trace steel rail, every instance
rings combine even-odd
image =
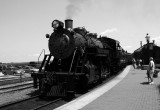
[[[12,105],[20,103],[25,101],[39,97],[39,95],[37,95],[32,97],[31,97],[19,100],[12,102],[6,104],[0,105],[0,109],[2,109],[8,106],[12,106]]]
[[[32,85],[33,86],[24,87],[16,89],[11,90],[7,90],[3,92],[0,92],[0,94],[10,93],[11,92],[18,91],[26,89],[31,88],[34,86]]]
[[[47,106],[58,101],[62,100],[62,98],[59,98],[55,100],[45,104],[32,109],[29,110],[37,110]]]
[[[17,84],[13,85],[9,85],[2,87],[4,86],[0,86],[0,92],[2,90],[15,88],[18,87],[29,85],[33,84],[33,82],[28,82],[30,83],[19,84],[15,85]]]

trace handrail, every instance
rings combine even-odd
[[[38,58],[38,65],[39,63],[39,59],[43,51],[44,53],[44,57],[45,55],[45,49],[43,49],[40,54]]]
[[[71,63],[69,71],[68,75],[69,74],[70,74],[73,64],[73,60],[74,60],[77,49],[77,47],[74,51],[74,52]]]

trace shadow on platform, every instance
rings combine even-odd
[[[160,85],[157,86],[157,87],[159,91],[160,94]]]
[[[150,83],[148,82],[143,82],[139,84],[145,85],[148,85]]]

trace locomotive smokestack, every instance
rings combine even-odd
[[[72,29],[73,27],[73,20],[69,19],[66,19],[65,22],[65,29]]]

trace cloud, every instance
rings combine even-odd
[[[112,29],[107,29],[104,31],[99,34],[102,35],[109,33],[118,32],[117,28],[110,28]]]
[[[36,57],[37,57],[41,54],[37,53],[35,54],[31,54],[27,56]]]
[[[132,46],[123,46],[124,49],[128,49],[133,47]]]
[[[155,40],[155,42],[160,42],[160,36],[153,38],[151,38],[151,42],[153,40]]]
[[[160,46],[160,36],[156,37],[152,38],[151,37],[150,42],[154,42],[152,41],[155,40],[155,44],[158,46]]]

